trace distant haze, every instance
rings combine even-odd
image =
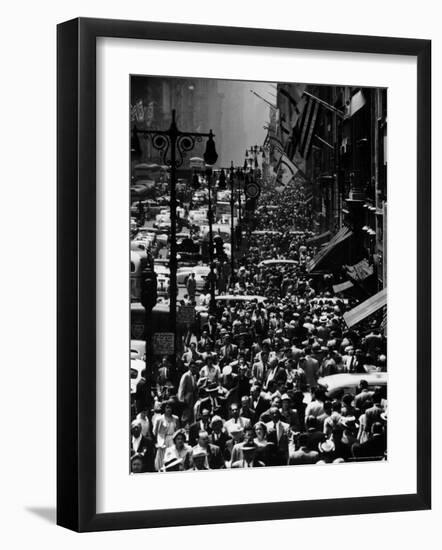
[[[223,95],[221,109],[221,134],[220,139],[216,140],[219,157],[218,165],[229,166],[232,160],[235,166],[241,166],[244,162],[245,150],[253,145],[262,145],[266,135],[265,125],[269,120],[269,105],[249,91],[253,90],[271,103],[276,104],[275,90],[270,83],[265,83],[233,81],[218,81],[218,92]]]

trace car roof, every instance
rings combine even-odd
[[[217,301],[254,301],[263,302],[267,299],[265,296],[253,295],[222,295],[220,296],[216,296],[215,299]]]
[[[369,386],[383,385],[387,384],[387,373],[383,372],[377,373],[355,374],[342,373],[330,375],[325,377],[319,378],[318,384],[322,386],[326,386],[328,391],[330,391],[341,387],[352,386],[357,386],[361,380],[366,380]]]
[[[145,369],[145,361],[138,359],[131,358],[131,368],[134,368],[138,370],[141,370]]]
[[[284,259],[271,259],[267,260],[264,260],[259,263],[258,266],[259,267],[271,265],[284,264],[296,265],[299,263],[298,262],[294,260]]]

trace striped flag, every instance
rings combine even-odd
[[[311,150],[312,140],[315,130],[319,108],[319,103],[309,96],[304,107],[302,114],[294,130],[293,146],[295,151],[298,150],[301,156],[305,159],[307,159]]]
[[[279,162],[277,172],[278,176],[276,181],[284,186],[286,186],[294,178],[298,171],[297,166],[284,154],[282,154]]]
[[[292,128],[296,125],[298,119],[301,114],[307,98],[303,95],[306,88],[306,84],[282,84],[278,86],[279,102],[283,111],[286,115]]]

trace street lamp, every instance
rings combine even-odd
[[[233,161],[231,161],[231,165],[230,169],[229,178],[231,190],[230,200],[231,216],[231,256],[230,260],[231,264],[231,281],[234,282],[235,278],[235,263],[234,259],[235,251],[235,236],[234,219],[235,191],[235,187],[234,170]]]
[[[203,137],[207,138],[204,156],[205,163],[211,165],[216,162],[218,157],[215,147],[212,130],[208,133],[188,132],[183,132],[178,129],[176,122],[176,113],[175,108],[172,112],[172,121],[168,130],[151,130],[132,128],[131,149],[134,153],[139,150],[138,136],[151,140],[154,148],[160,151],[164,164],[170,167],[170,216],[171,224],[170,257],[169,265],[170,269],[170,330],[176,335],[177,277],[177,252],[176,229],[177,207],[176,194],[177,170],[183,163],[187,153],[195,147],[196,142],[201,142]]]
[[[206,177],[208,189],[208,210],[207,214],[209,227],[209,267],[210,265],[209,279],[210,297],[209,312],[213,313],[215,309],[215,284],[214,261],[213,246],[214,248],[213,235],[213,214],[211,192],[211,182],[213,175],[212,168],[209,166],[207,166],[206,171]]]
[[[237,173],[238,187],[237,185],[238,208],[238,229],[236,237],[236,242],[237,246],[241,245],[242,241],[242,207],[241,200],[242,190],[244,186],[245,178],[245,174],[244,169],[238,168]]]

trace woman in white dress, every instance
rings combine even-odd
[[[156,448],[155,467],[156,471],[160,471],[164,465],[164,458],[166,450],[173,445],[173,437],[179,426],[179,421],[178,417],[172,414],[172,402],[166,401],[164,405],[164,413],[157,418],[153,427],[153,434],[156,440]]]

